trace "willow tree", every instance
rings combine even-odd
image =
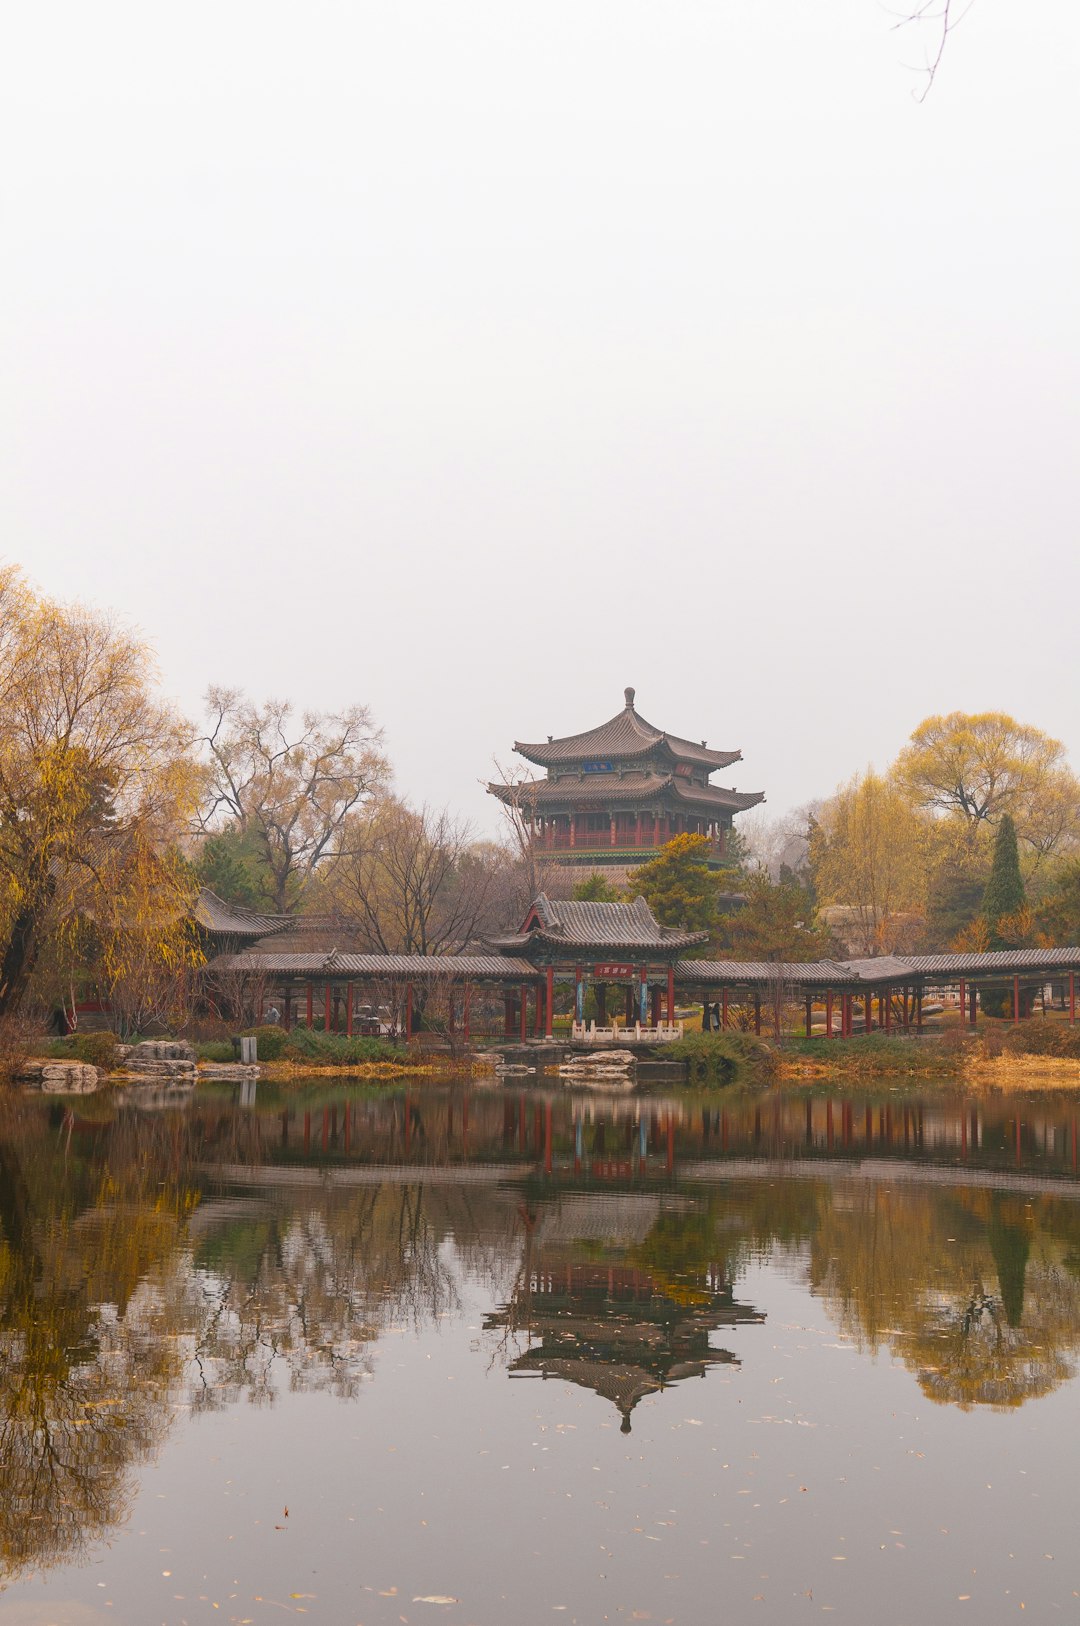
[[[955,822],[974,846],[983,832],[998,825],[1005,814],[1011,815],[1032,867],[1052,853],[1062,853],[1080,840],[1080,782],[1067,766],[1063,744],[1040,729],[998,712],[972,714],[956,712],[923,720],[894,764],[894,774],[917,805]]]
[[[10,1016],[24,1004],[37,971],[64,980],[89,973],[106,993],[133,978],[177,973],[196,953],[189,926],[192,884],[178,845],[197,802],[198,771],[189,753],[185,724],[155,693],[153,661],[144,643],[101,613],[79,606],[64,606],[34,592],[15,569],[0,570],[0,1017]]]

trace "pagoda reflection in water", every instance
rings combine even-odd
[[[668,1252],[663,1239],[694,1214],[691,1202],[654,1195],[613,1194],[564,1196],[535,1216],[522,1208],[525,1242],[523,1266],[510,1302],[486,1319],[485,1329],[528,1338],[530,1346],[508,1363],[511,1377],[563,1378],[611,1401],[621,1415],[623,1433],[631,1430],[631,1413],[641,1399],[688,1378],[703,1377],[712,1365],[738,1365],[738,1357],[728,1349],[713,1347],[709,1339],[718,1329],[765,1322],[764,1314],[735,1300],[722,1257],[674,1272],[665,1269],[658,1256]]]

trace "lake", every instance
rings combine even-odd
[[[305,1620],[339,1626],[800,1622],[823,1616],[878,1626],[1077,1618],[1080,1603],[1074,1505],[1080,1345],[1080,1099],[1062,1095],[973,1097],[882,1088],[825,1095],[796,1090],[609,1098],[531,1087],[366,1088],[322,1081],[286,1093],[264,1084],[243,1104],[226,1088],[183,1101],[5,1099],[0,1111],[0,1626],[100,1626]]]

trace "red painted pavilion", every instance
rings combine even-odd
[[[561,865],[608,869],[639,865],[655,855],[663,844],[682,833],[706,836],[712,844],[712,860],[718,868],[723,861],[727,835],[736,814],[765,800],[763,794],[713,786],[711,775],[741,760],[741,751],[718,751],[653,726],[635,710],[635,689],[627,687],[623,710],[605,723],[583,733],[538,744],[515,742],[514,751],[546,771],[546,777],[513,784],[489,784],[489,792],[517,809],[530,828],[534,842]]]

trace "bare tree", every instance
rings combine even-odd
[[[469,825],[443,810],[412,809],[396,799],[386,799],[367,819],[350,819],[343,852],[328,881],[335,912],[358,930],[374,952],[435,955],[461,950],[505,922],[496,916],[506,855],[492,844],[475,844]]]
[[[286,913],[297,909],[322,863],[341,852],[342,835],[350,815],[384,784],[389,770],[381,749],[381,736],[366,707],[355,705],[336,713],[305,712],[295,720],[290,702],[270,701],[259,707],[238,690],[212,687],[207,694],[209,728],[202,740],[209,753],[211,788],[201,819],[203,830],[214,831],[232,819],[243,834],[254,836],[277,910]]]
[[[959,8],[950,0],[925,0],[922,4],[898,17],[894,28],[913,28],[925,35],[929,28],[930,48],[925,52],[924,62],[915,70],[925,75],[925,82],[917,99],[923,102],[929,94],[944,56],[949,37],[971,9],[974,0]]]
[[[253,963],[241,969],[224,967],[211,960],[200,976],[202,990],[224,1017],[232,1019],[242,1026],[254,1026],[260,1021],[268,994],[275,979],[263,968]],[[252,956],[252,962],[257,961],[258,956]]]
[[[533,900],[551,885],[556,866],[549,855],[536,839],[537,823],[536,789],[539,782],[531,778],[525,770],[505,765],[495,758],[495,777],[493,784],[497,787],[510,849],[513,856],[513,883],[506,900],[511,911],[510,918],[522,918]]]

